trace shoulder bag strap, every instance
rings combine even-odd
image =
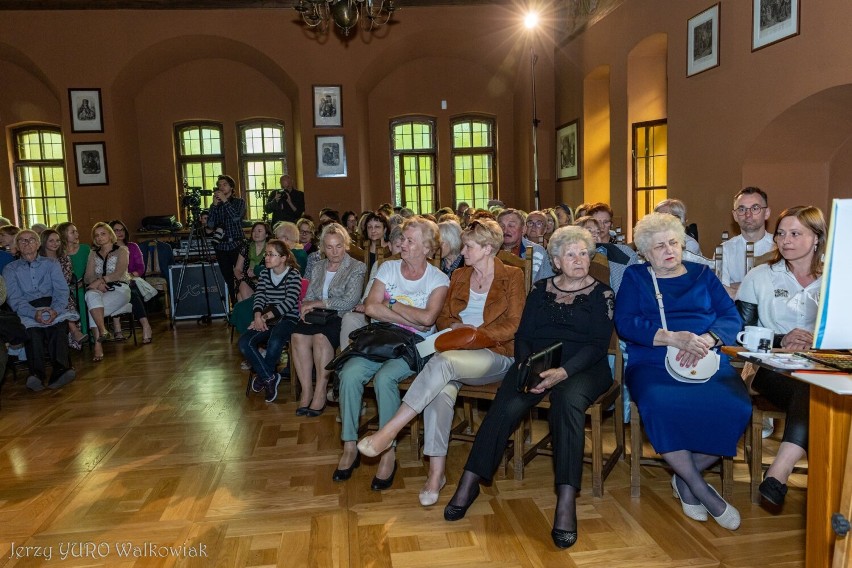
[[[666,319],[664,311],[664,307],[661,293],[659,289],[657,279],[653,270],[650,266],[648,270],[651,275],[656,297],[658,304],[661,318],[662,326],[665,331],[668,331]]]

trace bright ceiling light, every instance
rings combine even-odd
[[[538,26],[539,20],[539,15],[535,12],[530,12],[525,15],[524,20],[524,24],[527,29],[532,29]]]

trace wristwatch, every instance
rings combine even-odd
[[[391,310],[393,310],[394,305],[397,301],[396,299],[392,298],[391,298],[388,303],[388,308]]]
[[[720,336],[711,330],[707,332],[714,340],[713,348],[714,347],[718,345],[723,345],[724,343]]]

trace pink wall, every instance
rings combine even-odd
[[[723,2],[721,12],[720,66],[691,78],[686,78],[686,21],[707,6],[696,1],[643,0],[624,4],[578,37],[560,48],[560,55],[578,67],[583,75],[603,65],[610,65],[611,143],[612,205],[617,209],[626,207],[628,173],[623,158],[630,142],[623,133],[629,132],[627,64],[629,52],[645,38],[661,32],[668,35],[667,94],[669,129],[669,194],[682,199],[689,205],[690,218],[700,225],[703,250],[711,250],[728,221],[731,196],[742,187],[746,175],[743,168],[753,144],[773,120],[800,101],[831,87],[852,83],[852,45],[848,40],[848,22],[852,20],[852,5],[842,0],[828,0],[809,4],[802,12],[801,35],[751,53],[751,2]],[[798,188],[811,186],[807,177],[782,183],[781,175],[761,179],[776,206],[781,208],[800,203],[802,196]],[[831,156],[825,158],[817,205],[827,206],[827,188],[835,186],[828,177],[831,172],[849,172],[850,153],[843,152],[828,166]],[[571,80],[557,83],[557,99],[562,100],[583,95],[581,79],[571,73]],[[786,173],[802,176],[811,175],[820,168],[794,167]],[[571,114],[560,108],[556,121],[571,119]]]

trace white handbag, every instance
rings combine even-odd
[[[143,278],[138,277],[133,279],[137,288],[140,293],[145,301],[147,301],[156,296],[159,292],[152,286]]]
[[[698,384],[706,382],[720,369],[720,358],[718,352],[712,349],[693,367],[683,367],[676,358],[680,350],[672,346],[668,346],[665,361],[665,368],[672,378],[681,382]],[[657,279],[651,267],[647,268],[651,274],[654,286],[656,298],[658,303],[663,329],[668,331],[661,291],[658,286]]]

